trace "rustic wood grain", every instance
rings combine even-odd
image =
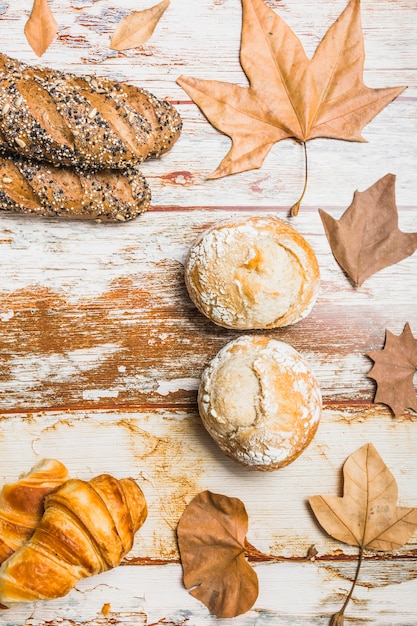
[[[118,53],[108,47],[117,21],[129,12],[152,5],[144,0],[55,0],[49,4],[58,22],[58,36],[40,60],[32,52],[22,32],[31,7],[22,0],[1,0],[0,5],[0,50],[20,59],[78,73],[94,73],[137,84],[176,104],[184,122],[183,135],[168,155],[142,165],[153,194],[151,210],[133,222],[113,225],[77,223],[0,213],[0,482],[14,480],[43,457],[54,456],[66,464],[72,475],[87,479],[101,472],[134,477],[146,493],[150,516],[136,537],[134,548],[119,568],[80,583],[66,598],[44,603],[23,605],[0,613],[0,626],[144,625],[213,626],[219,622],[183,588],[174,529],[185,506],[202,488],[242,498],[249,513],[250,560],[260,578],[260,595],[253,609],[244,616],[221,622],[228,626],[289,626],[309,624],[324,626],[342,603],[355,572],[356,550],[332,540],[317,526],[306,500],[315,493],[342,495],[342,463],[357,447],[372,441],[397,480],[401,506],[417,506],[416,414],[411,411],[396,419],[386,406],[372,404],[375,384],[367,375],[373,363],[364,353],[383,347],[385,328],[399,335],[407,321],[417,337],[417,255],[372,276],[361,288],[354,287],[332,257],[317,210],[322,208],[338,218],[351,202],[355,189],[364,190],[388,172],[395,174],[400,229],[416,232],[417,89],[415,21],[417,12],[414,0],[363,0],[361,9],[366,53],[364,80],[371,87],[407,85],[407,89],[363,130],[368,143],[361,144],[321,139],[309,142],[310,181],[299,216],[289,221],[309,240],[318,257],[322,277],[319,298],[310,316],[295,326],[267,332],[290,343],[308,359],[319,380],[324,400],[323,416],[315,439],[298,461],[278,472],[264,474],[245,470],[223,456],[202,427],[195,403],[201,371],[218,350],[238,333],[217,327],[197,312],[188,297],[183,279],[183,264],[191,242],[207,226],[234,215],[275,214],[285,220],[304,183],[302,147],[289,139],[273,147],[262,169],[214,181],[205,180],[230,148],[230,140],[216,131],[175,82],[180,74],[247,84],[239,63],[241,8],[239,0],[172,0],[152,38],[139,49]],[[345,624],[416,626],[415,601],[417,590],[417,538],[415,534],[407,545],[393,553],[367,554]],[[345,0],[268,0],[299,36],[309,56],[345,6]]]
[[[147,404],[193,404],[201,370],[224,344],[239,334],[215,326],[195,309],[188,296],[183,279],[183,264],[191,242],[207,225],[234,215],[254,215],[261,210],[194,208],[190,210],[158,210],[147,213],[131,224],[101,227],[96,225],[29,218],[22,224],[21,218],[5,215],[1,248],[10,262],[0,293],[0,314],[5,332],[0,338],[0,407],[5,411],[53,407],[120,406]],[[296,225],[311,243],[319,260],[322,278],[320,295],[312,313],[299,324],[269,332],[271,336],[287,341],[308,358],[319,379],[325,401],[372,401],[374,384],[366,375],[373,364],[364,353],[382,347],[386,328],[399,335],[408,320],[412,327],[416,320],[415,295],[412,288],[404,289],[407,278],[415,272],[417,260],[414,256],[373,276],[359,289],[353,286],[333,258],[317,211],[307,209]],[[402,229],[412,231],[413,210],[400,208]]]

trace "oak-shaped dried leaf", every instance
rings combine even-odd
[[[417,233],[404,233],[398,227],[398,214],[395,198],[395,175],[387,174],[366,190],[362,192],[355,191],[352,203],[338,221],[324,211],[319,211],[327,237],[335,259],[356,285],[361,286],[365,280],[375,273],[384,268],[397,263],[411,255],[417,250]]]
[[[344,485],[343,497],[317,495],[310,498],[309,502],[318,521],[327,533],[339,541],[365,549],[380,551],[395,550],[407,543],[417,528],[417,509],[397,506],[398,488],[394,477],[373,445],[368,443],[349,456],[343,467]]]
[[[316,495],[308,500],[319,523],[329,535],[342,542],[359,547],[359,558],[351,588],[341,608],[331,619],[330,626],[343,626],[345,610],[352,596],[358,577],[365,550],[369,549],[379,551],[395,550],[406,543],[417,529],[417,508],[397,507],[398,489],[395,479],[373,445],[368,443],[349,456],[343,467],[344,485],[343,497]]]
[[[364,47],[360,16],[360,0],[351,0],[341,15],[325,34],[311,60],[307,57],[299,39],[280,17],[261,0],[242,0],[243,14],[240,59],[242,68],[249,82],[249,88],[235,84],[182,76],[176,81],[201,109],[211,124],[232,139],[232,148],[209,178],[216,178],[260,167],[275,142],[291,137],[303,142],[320,137],[362,142],[361,129],[390,102],[402,92],[405,87],[371,89],[363,83]]]
[[[377,391],[373,402],[387,404],[398,418],[408,407],[417,412],[417,395],[413,385],[413,380],[417,370],[417,339],[414,338],[409,324],[407,322],[402,332],[398,337],[386,329],[385,344],[382,350],[371,351],[366,354],[375,362],[367,376],[377,381]]]
[[[162,0],[160,3],[142,11],[134,11],[122,19],[118,24],[113,35],[110,45],[111,49],[122,51],[136,47],[145,43],[152,35],[162,15],[170,4],[170,0]]]
[[[34,0],[31,13],[25,25],[24,32],[28,42],[37,56],[42,56],[54,39],[57,33],[57,23],[48,4],[47,0]]]
[[[245,558],[245,539],[248,527],[248,517],[243,503],[238,499],[204,490],[194,498],[185,510],[178,524],[177,534],[183,572],[184,585],[192,595],[205,604],[214,615],[224,618],[236,616],[246,612],[253,606],[258,594],[258,581],[256,573]]]

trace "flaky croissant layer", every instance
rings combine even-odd
[[[80,579],[103,572],[118,565],[132,547],[135,533],[145,521],[147,514],[146,502],[142,491],[133,479],[129,478],[119,480],[107,474],[102,474],[87,482],[72,478],[46,497],[44,502],[45,512],[31,539],[3,563],[0,569],[0,602],[6,606],[21,602],[50,599],[66,595]]]
[[[45,496],[65,482],[69,477],[66,467],[59,461],[52,459],[43,459],[33,467],[30,471],[19,478],[16,482],[4,485],[0,493],[0,564],[4,561],[30,538],[43,515],[43,503]]]

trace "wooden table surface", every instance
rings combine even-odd
[[[366,53],[364,79],[369,87],[409,86],[365,128],[364,144],[322,139],[309,142],[310,180],[299,216],[289,219],[288,211],[304,184],[302,147],[291,139],[276,144],[261,169],[217,180],[205,180],[228,150],[231,140],[214,129],[176,83],[179,74],[246,84],[239,62],[241,7],[240,0],[172,0],[151,39],[138,49],[117,53],[108,46],[116,24],[125,13],[152,5],[144,0],[53,0],[50,5],[58,22],[58,37],[39,61],[31,50],[22,31],[32,3],[25,0],[0,0],[0,51],[25,61],[79,73],[94,73],[139,85],[175,103],[184,121],[183,133],[171,152],[161,159],[146,162],[142,169],[152,189],[152,210],[132,222],[113,225],[45,219],[2,213],[0,225],[1,284],[0,289],[0,480],[11,482],[45,456],[57,458],[67,465],[70,474],[86,480],[102,472],[135,477],[146,495],[150,513],[128,557],[114,570],[79,583],[67,597],[46,603],[26,604],[0,613],[0,625],[58,626],[111,624],[205,626],[219,622],[184,589],[174,530],[185,507],[198,492],[205,489],[242,499],[249,514],[248,541],[271,558],[251,559],[260,581],[260,594],[251,612],[219,623],[240,626],[325,625],[342,603],[355,572],[356,550],[332,539],[316,524],[306,499],[315,493],[341,495],[343,461],[360,446],[372,441],[397,480],[401,506],[417,506],[417,415],[410,411],[395,419],[387,406],[373,403],[375,384],[367,375],[373,363],[364,353],[383,348],[385,328],[399,335],[407,321],[417,337],[417,254],[374,275],[356,289],[333,259],[318,212],[321,207],[338,219],[351,202],[355,188],[363,191],[387,173],[395,174],[400,229],[417,231],[416,175],[417,49],[415,0],[363,0],[361,9]],[[213,443],[201,425],[196,406],[196,392],[202,370],[222,346],[240,333],[219,328],[198,313],[189,299],[183,281],[183,263],[191,242],[209,225],[230,216],[272,214],[287,220],[307,238],[317,254],[322,276],[321,291],[313,311],[302,323],[266,333],[290,343],[308,359],[320,382],[325,407],[317,435],[303,455],[287,468],[271,473],[248,472],[225,457]],[[401,550],[366,557],[345,624],[417,625],[417,533]],[[345,6],[346,0],[269,0],[267,4],[280,14],[300,38],[309,56]],[[318,553],[309,559],[311,545]]]

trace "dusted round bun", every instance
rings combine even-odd
[[[264,329],[284,326],[296,323],[309,313],[317,297],[320,279],[317,259],[312,249],[303,236],[287,223],[278,218],[258,216],[225,221],[213,226],[201,234],[191,247],[185,265],[185,281],[190,297],[199,310],[213,322],[224,327],[236,329]]]
[[[199,412],[205,428],[224,453],[236,461],[251,469],[270,471],[278,469],[294,461],[310,443],[317,429],[321,413],[321,395],[318,383],[309,366],[298,352],[288,344],[263,336],[244,336],[227,344],[216,356],[203,373],[198,395]]]

